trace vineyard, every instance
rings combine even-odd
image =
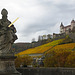
[[[34,48],[28,49],[17,54],[15,55],[19,56],[17,55],[22,55],[25,56],[23,55],[33,54],[31,55],[36,54],[34,55],[38,54],[42,54],[43,53],[45,57],[44,62],[43,60],[44,66],[45,67],[75,67],[75,43],[70,42],[72,41],[72,40],[68,38],[66,38],[62,39],[56,40],[46,44],[39,46]]]
[[[49,50],[47,53],[49,53],[53,51],[55,51],[57,53],[64,51],[70,50],[70,51],[74,50],[75,46],[75,43],[67,43],[69,44],[58,45]]]
[[[32,54],[45,53],[47,51],[51,49],[55,46],[60,44],[64,42],[63,41],[66,39],[58,39],[60,40],[56,40],[46,44],[39,46],[34,48],[28,49],[17,54],[15,55],[19,55]]]
[[[58,45],[51,49],[47,52],[45,53],[46,59],[45,57],[44,63],[45,65],[43,66],[48,67],[75,67],[75,43],[70,43],[68,44]]]

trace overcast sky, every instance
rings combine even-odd
[[[4,8],[6,8],[8,11],[8,18],[12,23],[18,16],[19,18],[14,24],[17,30],[17,33],[16,33],[18,37],[18,40],[15,42],[29,42],[33,39],[31,38],[35,38],[36,39],[36,41],[39,35],[50,34],[55,33],[59,33],[59,27],[61,22],[63,22],[63,23],[65,26],[70,24],[72,19],[75,19],[75,0],[0,0],[0,11]],[[1,19],[1,14],[0,17]]]

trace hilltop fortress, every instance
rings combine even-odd
[[[53,33],[53,38],[62,38],[66,36],[66,35],[70,35],[68,36],[74,40],[75,40],[75,20],[72,20],[70,24],[71,25],[64,26],[63,23],[61,23],[60,28],[60,33],[59,34]]]
[[[71,32],[75,32],[75,21],[73,20],[72,20],[70,25],[66,26],[63,25],[63,23],[61,23],[60,28],[60,34],[65,33],[67,34]]]

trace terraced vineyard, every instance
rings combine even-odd
[[[60,40],[56,40],[46,44],[33,48],[29,49],[26,50],[15,55],[22,55],[29,54],[33,54],[44,53],[44,52],[49,50],[55,46],[63,42],[64,39],[58,39]]]
[[[51,53],[49,52],[55,51],[57,53],[64,51],[73,51],[75,48],[75,43],[70,43],[66,44],[58,45],[47,51],[46,54]]]

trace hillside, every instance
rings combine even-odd
[[[58,45],[51,49],[47,52],[45,54],[44,64],[46,64],[43,66],[48,67],[68,67],[73,68],[71,67],[75,68],[75,43],[70,43],[66,44]]]
[[[47,51],[46,54],[51,53],[53,51],[57,53],[58,53],[62,51],[68,51],[66,50],[73,51],[75,48],[75,43],[70,43],[66,44],[58,45]]]
[[[31,54],[44,53],[48,51],[57,45],[62,44],[63,42],[66,38],[65,39],[61,39],[53,41],[49,43],[39,46],[34,48],[28,49],[17,54],[15,55],[20,55]],[[65,42],[66,43],[71,41],[70,38],[69,40]]]
[[[11,51],[15,53],[15,54],[23,51],[27,49],[36,47],[42,44],[40,42],[36,42],[34,43],[14,43],[11,49]]]
[[[47,40],[42,40],[29,43],[15,43],[12,45],[11,52],[14,52],[15,54],[21,52],[25,50],[39,46],[47,43],[51,41],[51,39],[45,39]]]
[[[11,49],[12,52],[17,53],[18,53],[25,50],[29,48],[31,48],[31,44],[29,43],[14,43]]]

